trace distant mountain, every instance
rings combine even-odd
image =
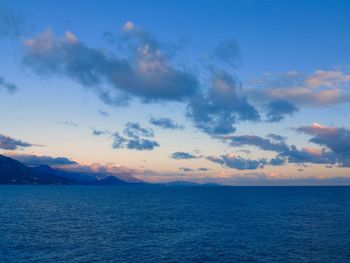
[[[134,177],[129,172],[114,174],[116,173],[100,172],[78,172],[52,168],[48,165],[43,165],[32,167],[26,165],[18,161],[6,156],[0,155],[0,184],[40,184],[47,185],[51,184],[76,185],[135,185],[146,184],[151,185]],[[185,187],[194,186],[218,186],[218,184],[211,183],[205,184],[200,184],[188,181],[173,181],[173,182],[154,184],[152,185],[166,186],[181,186]]]
[[[99,177],[96,175],[88,173],[78,172],[73,172],[60,169],[53,169],[56,175],[61,177],[64,178],[75,181],[76,182],[79,184],[93,184]]]
[[[170,186],[200,186],[200,184],[188,181],[173,181],[171,182],[165,183],[165,185]]]
[[[42,165],[35,167],[29,167],[14,159],[1,155],[0,156],[0,184],[60,184],[99,185],[115,185],[138,184],[144,184],[144,182],[135,178],[129,174],[120,174],[116,175],[109,173],[101,173],[103,172],[93,173],[73,172],[60,169],[55,169],[47,165]]]
[[[201,186],[213,187],[222,186],[223,186],[223,185],[216,183],[204,183],[206,184],[201,184]]]
[[[94,184],[99,185],[121,185],[132,184],[130,183],[129,183],[120,179],[115,176],[108,176],[108,177],[95,181]]]
[[[206,183],[202,184],[188,181],[174,181],[163,184],[163,185],[170,186],[182,186],[187,187],[185,186],[191,187],[189,186],[206,187],[211,187],[222,186],[222,185],[215,183]]]
[[[130,173],[126,172],[127,173],[117,173],[117,174],[115,173],[112,175],[124,181],[129,183],[140,184],[144,184],[145,182],[137,178],[133,177]]]
[[[54,172],[47,167],[40,167],[32,168],[28,167],[17,161],[6,156],[0,155],[0,184],[71,184],[75,183],[71,180],[57,176]]]

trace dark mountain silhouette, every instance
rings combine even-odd
[[[120,179],[115,176],[108,176],[104,178],[96,181],[94,183],[98,185],[117,185],[132,184],[130,183],[129,183]]]
[[[134,177],[128,172],[115,174],[116,173],[98,172],[76,172],[53,168],[48,165],[42,165],[34,167],[30,167],[18,161],[6,156],[0,155],[0,184],[34,184],[49,185],[53,184],[66,185],[142,185],[152,185],[150,184],[142,181]],[[173,182],[154,184],[153,185],[173,186],[179,186],[183,187],[194,186],[215,186],[218,184],[200,184],[188,181],[173,181]]]
[[[59,169],[55,169],[47,165],[42,165],[35,167],[29,167],[14,159],[1,155],[0,156],[0,184],[63,184],[67,185],[71,184],[88,185],[115,185],[138,184],[144,184],[144,182],[135,178],[128,174],[119,174],[123,178],[128,178],[128,180],[121,179],[112,174],[99,172],[100,173],[92,173],[72,172]]]
[[[186,181],[174,181],[166,183],[165,184],[165,185],[170,186],[200,186],[200,184],[194,182]]]
[[[188,181],[172,181],[167,183],[166,183],[163,185],[170,186],[188,187],[196,187],[194,186],[203,187],[221,186],[220,184],[212,183],[204,183],[204,184]]]
[[[74,181],[64,178],[60,177],[56,175],[47,167],[40,167],[32,168],[28,167],[17,161],[6,156],[0,155],[0,184],[73,184]]]
[[[79,183],[80,184],[90,184],[94,182],[99,179],[99,178],[100,177],[95,174],[85,173],[79,172],[75,172],[67,171],[60,169],[53,169],[56,175],[67,179],[72,180]]]

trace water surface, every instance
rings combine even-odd
[[[102,186],[0,186],[0,262],[328,262],[350,262],[350,187],[190,187]]]

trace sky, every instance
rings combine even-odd
[[[73,170],[108,171],[118,173],[125,172],[148,182],[162,182],[180,180],[229,184],[300,184],[311,181],[317,183],[350,178],[350,127],[349,123],[350,81],[350,66],[349,1],[118,1],[0,1],[0,153],[32,165],[49,164],[54,167]]]

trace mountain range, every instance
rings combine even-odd
[[[67,171],[53,168],[48,165],[43,165],[32,167],[26,165],[18,161],[6,156],[0,155],[0,184],[28,184],[51,185],[77,185],[75,184],[84,185],[116,185],[139,184],[144,184],[146,183],[129,175],[120,174],[116,176],[112,174],[99,172],[93,173],[84,173]]]
[[[29,185],[109,185],[160,185],[172,187],[183,187],[206,186],[218,186],[220,185],[211,183],[203,184],[187,181],[174,181],[166,183],[154,183],[154,184],[146,182],[134,177],[129,173],[120,173],[96,172],[76,172],[54,168],[48,165],[30,166],[12,158],[0,154],[0,184]]]

